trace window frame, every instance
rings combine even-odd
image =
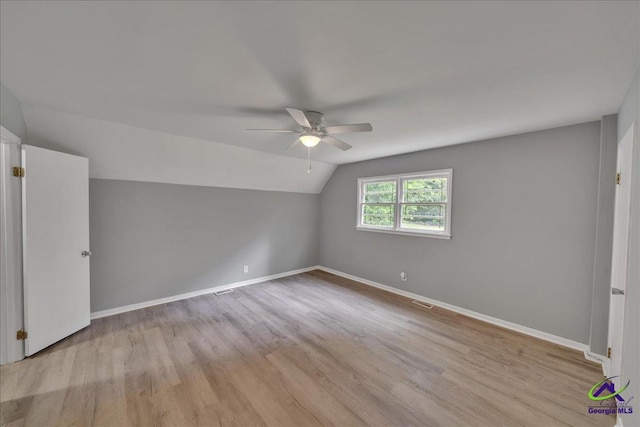
[[[400,174],[358,178],[357,211],[357,215],[356,230],[406,235],[446,239],[451,239],[451,220],[452,190],[453,168],[446,169]],[[425,205],[433,204],[436,205],[445,205],[445,228],[443,231],[424,230],[402,227],[401,225],[402,211],[402,206],[407,204],[411,205],[423,203],[405,203],[403,185],[404,181],[418,178],[432,178],[434,177],[446,177],[447,181],[446,196],[446,202],[442,203],[425,203]],[[388,182],[395,181],[396,194],[394,203],[380,203],[380,205],[394,205],[394,225],[390,227],[362,224],[363,210],[364,184],[380,182]]]

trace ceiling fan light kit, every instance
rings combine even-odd
[[[321,141],[320,137],[314,134],[310,133],[305,133],[301,135],[299,139],[302,144],[310,148],[316,146]]]

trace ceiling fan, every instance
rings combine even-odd
[[[368,132],[372,131],[372,125],[367,123],[327,126],[323,125],[324,117],[322,113],[311,111],[304,111],[292,108],[286,108],[287,111],[303,130],[273,129],[246,129],[250,131],[277,132],[282,133],[295,133],[300,135],[296,140],[287,147],[287,150],[293,148],[300,142],[307,147],[311,148],[323,142],[345,151],[353,147],[331,136],[335,134],[357,132]]]

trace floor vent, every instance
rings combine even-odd
[[[412,303],[419,306],[429,309],[432,309],[434,306],[428,303],[425,303],[417,300],[413,300]]]
[[[218,296],[224,295],[229,293],[233,293],[235,291],[232,289],[226,289],[228,290],[223,290],[214,292],[215,295]]]

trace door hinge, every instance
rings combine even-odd
[[[25,176],[25,169],[21,167],[13,167],[13,176],[21,178]]]
[[[607,352],[607,358],[611,358],[611,355],[612,351],[611,347],[608,347]]]
[[[621,181],[621,173],[617,173],[616,176],[616,184],[618,184],[619,185]]]
[[[19,340],[26,340],[28,336],[27,332],[23,329],[19,330],[18,330],[16,334],[16,339]]]

